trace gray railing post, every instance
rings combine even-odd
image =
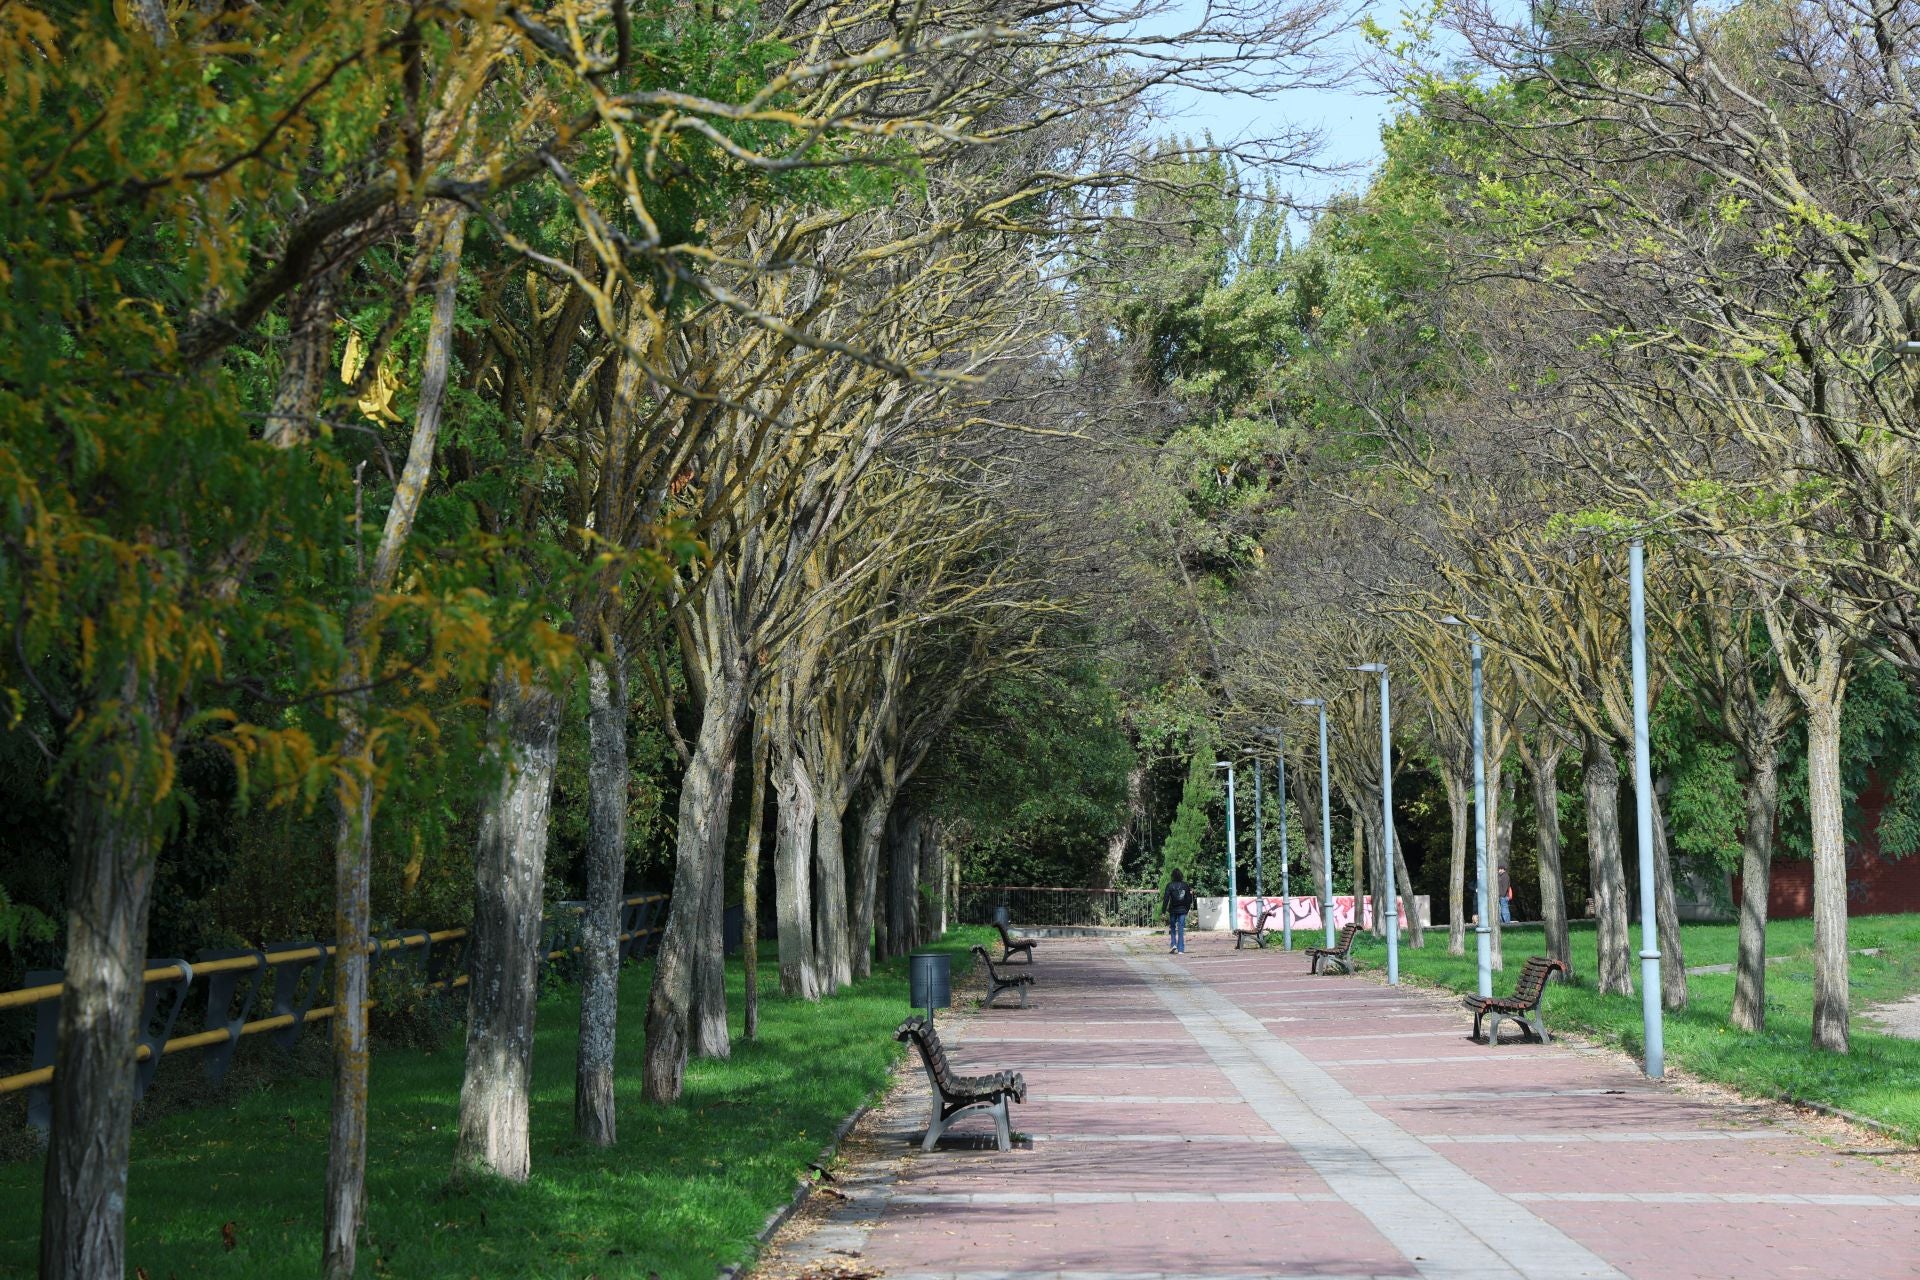
[[[206,975],[207,991],[204,1030],[225,1030],[228,1036],[226,1041],[207,1045],[202,1051],[202,1064],[210,1084],[217,1086],[227,1073],[240,1038],[241,1029],[247,1022],[259,989],[259,983],[268,966],[264,952],[245,948],[202,951],[198,959],[199,964],[250,956],[254,961],[252,968],[220,970]]]

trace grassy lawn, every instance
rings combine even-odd
[[[1846,1057],[1815,1052],[1810,1045],[1812,996],[1811,921],[1795,920],[1769,925],[1769,954],[1789,958],[1767,967],[1767,1029],[1759,1036],[1736,1032],[1726,1024],[1734,989],[1733,974],[1692,974],[1688,1009],[1665,1019],[1665,1044],[1668,1064],[1752,1095],[1822,1103],[1894,1126],[1909,1139],[1920,1138],[1920,1042],[1884,1036],[1858,1015],[1866,1007],[1920,991],[1920,915],[1860,917],[1850,921],[1849,949],[1881,947],[1880,956],[1851,956],[1852,1052]],[[1635,997],[1599,996],[1590,985],[1595,966],[1595,938],[1591,926],[1575,925],[1572,940],[1574,970],[1588,985],[1550,984],[1545,1002],[1548,1027],[1567,1029],[1638,1054],[1643,1042],[1638,980],[1638,929],[1633,930]],[[1468,932],[1466,956],[1448,956],[1444,928],[1430,932],[1426,949],[1400,948],[1402,976],[1467,993],[1476,990],[1472,934]],[[1731,963],[1736,955],[1737,929],[1732,925],[1689,925],[1684,928],[1685,959],[1689,966]],[[1517,926],[1502,931],[1508,972],[1494,975],[1495,994],[1508,994],[1523,958],[1546,950],[1541,929]],[[1355,947],[1367,969],[1384,969],[1384,943],[1364,937]]]
[[[768,1214],[791,1196],[797,1178],[845,1116],[881,1087],[900,1049],[890,1035],[907,1010],[904,961],[894,961],[870,980],[817,1005],[764,996],[758,1043],[736,1042],[730,1061],[690,1063],[682,1106],[655,1108],[641,1099],[642,1031],[650,965],[623,973],[619,1057],[619,1145],[609,1151],[582,1145],[571,1134],[578,990],[563,988],[539,1006],[532,1122],[533,1176],[527,1185],[448,1186],[464,1049],[457,1035],[436,1051],[375,1053],[370,1145],[368,1235],[360,1257],[363,1276],[507,1279],[511,1277],[712,1277],[720,1266],[743,1258]],[[153,1279],[316,1277],[329,1086],[325,1080],[291,1080],[214,1106],[165,1116],[135,1132],[128,1210],[128,1269]],[[0,1166],[0,1275],[29,1275],[36,1265],[41,1172],[38,1161]],[[935,946],[955,954],[956,1000],[967,947],[987,930],[959,930]],[[728,976],[734,1034],[740,1033],[743,968],[735,962]],[[761,962],[761,990],[778,992],[771,952]],[[231,1221],[237,1244],[224,1247],[221,1228]]]

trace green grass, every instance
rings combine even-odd
[[[1860,917],[1850,922],[1849,949],[1884,947],[1879,956],[1850,956],[1852,1053],[1838,1056],[1811,1048],[1812,969],[1810,920],[1785,921],[1768,926],[1768,954],[1791,958],[1768,966],[1766,1030],[1758,1036],[1733,1030],[1727,1023],[1734,989],[1733,974],[1691,974],[1689,1008],[1665,1018],[1666,1061],[1699,1078],[1717,1082],[1754,1096],[1821,1103],[1887,1124],[1909,1139],[1920,1138],[1920,1042],[1886,1036],[1857,1015],[1866,1007],[1920,991],[1920,915]],[[1550,984],[1544,1003],[1549,1028],[1570,1030],[1638,1055],[1643,1046],[1638,960],[1634,960],[1635,996],[1600,996],[1591,986],[1596,954],[1593,928],[1576,925],[1572,937],[1572,964],[1583,985]],[[1466,993],[1476,990],[1472,932],[1464,956],[1447,955],[1445,929],[1429,931],[1427,948],[1400,948],[1401,975]],[[1734,925],[1687,925],[1682,934],[1688,966],[1732,963],[1736,955],[1737,931]],[[1519,926],[1502,930],[1507,973],[1494,975],[1495,994],[1508,994],[1524,957],[1546,951],[1541,928]],[[1384,968],[1384,943],[1364,936],[1355,948],[1367,968]],[[1634,929],[1633,946],[1637,957],[1639,930]]]
[[[527,1184],[448,1185],[464,1049],[458,1035],[433,1052],[377,1051],[373,1066],[367,1229],[360,1274],[401,1277],[699,1277],[747,1255],[768,1214],[791,1197],[796,1180],[844,1117],[883,1086],[900,1050],[890,1032],[907,1015],[904,961],[894,961],[863,983],[817,1005],[763,995],[759,1041],[736,1043],[729,1061],[690,1063],[681,1106],[655,1107],[641,1099],[642,1031],[650,965],[623,973],[617,1091],[619,1144],[611,1149],[592,1148],[572,1138],[572,1091],[578,1012],[577,989],[561,989],[543,999],[538,1013],[532,1121],[533,1176]],[[167,1115],[135,1131],[128,1204],[128,1275],[141,1267],[150,1279],[316,1277],[329,1088],[325,1080],[290,1080],[217,1105]],[[33,1161],[0,1167],[0,1275],[31,1275],[37,1256],[41,1165]],[[955,982],[966,967],[965,947],[989,931],[961,929],[935,946],[955,954]],[[743,967],[730,964],[729,992],[734,1034],[740,1034]],[[761,990],[778,992],[777,965],[761,958]],[[232,1221],[238,1246],[223,1247],[222,1225]]]

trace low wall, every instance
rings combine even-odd
[[[1295,931],[1322,929],[1321,903],[1313,896],[1294,896],[1283,900],[1276,895],[1269,895],[1263,900],[1272,905],[1284,901]],[[1222,897],[1201,897],[1195,912],[1189,918],[1188,925],[1192,929],[1222,931],[1228,930],[1228,898]],[[1351,895],[1334,895],[1334,925],[1339,928],[1355,920],[1355,898]],[[1258,916],[1260,899],[1243,894],[1238,900],[1241,928],[1251,930]],[[1431,902],[1429,895],[1418,895],[1411,899],[1423,928],[1432,928]],[[1372,895],[1368,895],[1362,925],[1372,926],[1375,906]],[[1269,918],[1268,929],[1278,931],[1282,926],[1278,913]],[[1399,900],[1403,913],[1407,910],[1408,899],[1402,896]],[[1404,913],[1401,923],[1402,931],[1406,928]]]

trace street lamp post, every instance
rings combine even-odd
[[[1382,817],[1383,825],[1382,844],[1385,898],[1384,912],[1388,959],[1388,985],[1398,985],[1398,910],[1394,852],[1394,833],[1392,809],[1392,766],[1389,671],[1385,663],[1363,663],[1348,669],[1376,674],[1378,678],[1381,720]]]
[[[1283,929],[1283,951],[1291,952],[1291,915],[1289,881],[1288,816],[1286,793],[1284,752],[1283,743],[1276,743],[1276,789],[1280,807],[1279,828],[1281,851],[1281,884]]]
[[[1653,800],[1650,751],[1643,542],[1637,537],[1630,542],[1630,604],[1635,783],[1639,856],[1642,944],[1640,953],[1645,1051],[1644,1071],[1651,1079],[1664,1077],[1664,1038],[1661,981],[1661,961],[1656,920],[1653,850]]]
[[[1297,705],[1315,708],[1318,714],[1318,729],[1321,823],[1323,863],[1323,894],[1322,911],[1325,945],[1331,949],[1335,944],[1333,881],[1333,862],[1331,846],[1330,799],[1327,720],[1324,700],[1319,698],[1297,700]]]
[[[1470,643],[1472,690],[1472,739],[1475,819],[1477,916],[1476,941],[1478,994],[1484,998],[1491,998],[1491,920],[1492,900],[1489,882],[1489,833],[1487,817],[1486,745],[1485,741],[1483,649],[1477,630],[1457,616],[1449,615],[1441,620],[1447,625],[1467,627]]]
[[[1224,768],[1227,772],[1228,888],[1228,930],[1238,928],[1237,883],[1237,838],[1235,772],[1233,761],[1216,762],[1216,768]]]

